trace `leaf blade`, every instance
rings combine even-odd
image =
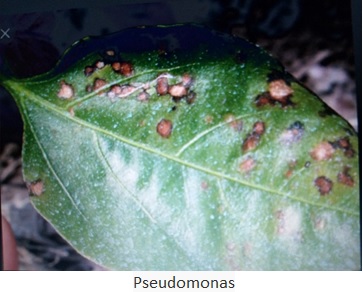
[[[41,180],[44,185],[44,194],[32,200],[35,206],[80,252],[113,269],[356,269],[359,250],[359,206],[357,161],[345,155],[345,148],[336,147],[334,154],[338,159],[315,162],[311,154],[315,146],[323,141],[335,142],[349,135],[350,147],[358,150],[356,136],[348,133],[346,122],[335,116],[319,117],[323,104],[289,77],[294,94],[291,100],[296,106],[266,105],[262,107],[256,106],[257,97],[269,89],[265,79],[271,71],[286,75],[278,66],[257,50],[249,49],[248,54],[259,56],[270,64],[247,59],[242,65],[228,54],[222,57],[212,55],[194,62],[192,57],[179,55],[174,61],[166,60],[164,65],[150,70],[148,60],[159,60],[160,56],[153,51],[138,55],[126,54],[136,73],[130,77],[115,75],[109,66],[92,77],[84,76],[83,67],[97,60],[98,55],[91,55],[58,76],[43,76],[44,80],[8,81],[7,85],[17,97],[25,121],[24,172],[27,181],[34,182]],[[184,100],[177,102],[168,96],[158,95],[156,85],[161,73],[172,85],[182,82],[186,72],[193,78],[193,92],[197,95],[192,105]],[[318,176],[336,177],[339,171],[354,178],[355,186],[339,186],[335,177],[332,194],[321,196],[314,182]],[[138,87],[125,98],[113,102],[105,92],[117,85]],[[76,95],[69,100],[58,98],[59,84],[71,82]],[[157,134],[157,124],[162,119],[172,120],[172,132],[168,139]],[[90,92],[86,91],[96,78],[109,78],[107,85]],[[257,146],[251,150],[244,146],[249,137],[254,137]],[[139,100],[137,93],[148,91],[150,96],[147,102]],[[255,126],[262,121],[264,125],[263,133]],[[344,166],[349,167],[349,174],[344,172]],[[340,234],[351,239],[349,244]],[[341,197],[348,190],[348,196]]]

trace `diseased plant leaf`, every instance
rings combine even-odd
[[[29,187],[34,206],[80,253],[111,269],[128,270],[325,270],[360,269],[360,210],[357,136],[347,122],[333,112],[314,94],[302,86],[265,52],[244,40],[218,34],[195,25],[130,29],[105,38],[89,38],[76,43],[52,72],[28,79],[19,80],[2,78],[2,84],[16,99],[25,123],[23,157],[24,177]]]

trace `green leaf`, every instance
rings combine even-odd
[[[37,210],[83,255],[110,269],[129,270],[341,270],[360,269],[360,204],[357,136],[348,123],[332,111],[315,95],[286,73],[280,64],[259,48],[243,40],[222,35],[194,25],[130,29],[109,37],[84,39],[71,47],[54,70],[41,76],[19,80],[1,77],[1,83],[14,97],[21,111],[25,126],[23,156],[24,177]]]

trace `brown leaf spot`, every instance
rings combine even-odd
[[[93,91],[94,89],[95,91],[99,89],[107,84],[107,82],[103,79],[96,78],[94,81],[93,87]]]
[[[112,69],[116,72],[120,73],[120,74],[125,76],[128,77],[132,75],[133,73],[133,67],[131,63],[127,62],[113,62],[111,65]]]
[[[349,149],[351,147],[350,143],[349,138],[342,138],[338,140],[337,140],[335,144],[338,148],[345,149]]]
[[[171,85],[168,90],[168,92],[172,97],[180,99],[181,98],[187,95],[187,91],[186,87],[181,84],[174,84],[176,85]]]
[[[293,169],[289,168],[287,172],[285,173],[285,177],[288,178],[290,178],[293,173]]]
[[[245,140],[243,143],[242,148],[242,149],[244,152],[252,150],[256,148],[259,142],[260,138],[260,136],[255,134],[250,134]]]
[[[164,77],[159,77],[157,80],[156,88],[156,92],[160,95],[166,95],[168,92],[169,87],[168,84],[168,78]]]
[[[95,70],[96,69],[92,66],[86,66],[84,70],[85,77],[86,75],[87,77],[91,75]]]
[[[110,99],[111,101],[115,101],[115,99],[120,93],[121,95],[121,86],[117,85],[113,85],[107,93],[107,95]]]
[[[326,160],[330,159],[333,155],[335,151],[334,147],[331,144],[331,143],[325,141],[315,146],[315,148],[310,152],[310,156],[315,160],[319,161]]]
[[[162,119],[157,125],[157,129],[156,127],[157,132],[161,137],[165,138],[169,138],[172,132],[172,130],[173,126],[171,121],[166,119]]]
[[[324,176],[317,177],[314,181],[315,186],[319,189],[318,190],[322,196],[329,194],[331,191],[333,186],[333,182],[329,179]]]
[[[61,81],[60,88],[60,89],[57,94],[57,95],[59,98],[68,99],[73,97],[74,93],[73,87],[69,84],[68,85],[65,81]]]
[[[94,67],[98,69],[102,69],[105,65],[106,64],[102,61],[98,61],[96,62]]]
[[[268,90],[271,96],[271,98],[277,101],[281,102],[285,102],[288,97],[293,93],[293,91],[290,86],[288,86],[284,80],[281,79],[279,80],[270,81]]]
[[[288,106],[293,104],[290,99],[291,95],[292,97],[293,92],[292,88],[287,84],[285,80],[281,79],[274,79],[269,82],[268,91],[264,92],[256,97],[256,106],[261,107],[259,106],[270,105],[274,105],[277,103],[279,103],[284,107]]]
[[[150,97],[150,96],[146,91],[142,91],[138,96],[137,99],[140,101],[148,101]]]
[[[111,92],[116,96],[120,94],[121,94],[122,90],[120,85],[113,85],[110,90],[110,92]]]
[[[248,157],[248,158],[241,162],[239,166],[239,168],[242,173],[249,173],[256,165],[256,163],[254,159],[250,157]]]
[[[338,182],[345,185],[352,187],[354,186],[354,182],[353,178],[349,175],[349,171],[351,169],[348,167],[344,167],[344,170],[338,174]]]
[[[256,101],[256,106],[261,107],[261,106],[270,105],[274,105],[274,103],[269,92],[265,92],[257,96]]]
[[[355,153],[354,149],[353,149],[349,139],[348,137],[343,137],[345,138],[341,138],[336,141],[335,140],[332,144],[334,148],[342,149],[346,157],[350,158],[354,157]]]
[[[290,161],[290,163],[289,163],[287,172],[285,173],[285,177],[288,178],[290,178],[294,171],[297,164],[296,160],[292,160],[294,161]]]
[[[354,149],[350,148],[351,149],[346,149],[344,152],[345,156],[349,158],[350,158],[354,157],[355,153]]]
[[[265,124],[261,121],[257,121],[253,126],[252,133],[250,133],[244,141],[242,145],[242,150],[245,151],[243,152],[252,150],[256,148],[260,140],[260,137],[264,134],[265,130]]]
[[[193,81],[192,77],[187,73],[185,73],[182,77],[182,85],[187,88],[190,88],[191,84],[192,86]]]
[[[252,133],[256,135],[261,136],[265,131],[265,126],[264,122],[260,121],[256,122],[253,126],[253,131]]]
[[[44,185],[43,181],[39,180],[37,180],[33,182],[27,184],[28,189],[30,193],[30,195],[41,196],[44,191]]]
[[[119,70],[121,74],[127,77],[131,76],[133,73],[133,67],[131,63],[127,62],[122,62],[120,65],[120,70]]]
[[[135,87],[130,85],[123,85],[125,86],[121,86],[121,92],[116,96],[120,98],[125,98],[131,94],[135,91]]]
[[[111,65],[112,69],[115,71],[120,71],[121,67],[121,63],[119,62],[113,62]]]

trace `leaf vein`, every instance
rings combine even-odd
[[[104,163],[111,173],[114,178],[121,187],[125,190],[128,195],[140,208],[155,225],[156,221],[152,216],[146,209],[142,204],[133,194],[122,182],[119,178],[114,171],[102,149],[100,143],[99,138],[94,132],[94,139],[96,140],[95,144],[97,145],[97,156],[98,154],[100,160],[106,162]]]

